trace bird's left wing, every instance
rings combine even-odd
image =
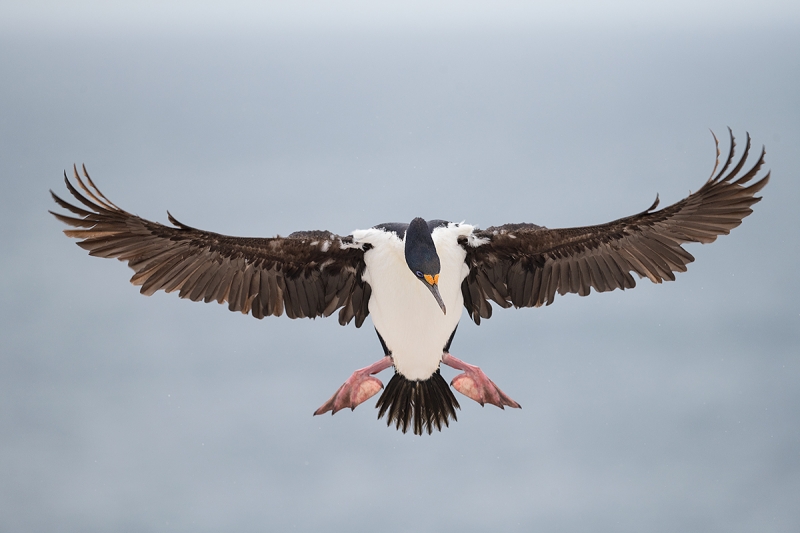
[[[752,169],[740,175],[750,148],[750,138],[748,134],[744,153],[738,162],[733,164],[735,140],[731,134],[731,145],[726,162],[718,174],[719,148],[717,142],[717,162],[711,177],[699,190],[673,205],[657,211],[658,197],[652,206],[641,213],[601,225],[562,229],[549,229],[531,224],[510,224],[477,232],[461,242],[467,252],[466,262],[471,271],[461,284],[465,307],[475,322],[491,316],[490,299],[503,307],[535,307],[552,304],[555,294],[576,293],[585,297],[593,287],[598,292],[635,287],[631,271],[656,283],[675,279],[674,272],[683,272],[694,259],[680,244],[690,242],[709,243],[739,225],[753,211],[749,208],[761,199],[754,195],[768,183],[769,173],[754,183],[747,185],[757,174],[764,162],[764,149]]]
[[[325,231],[296,232],[286,237],[264,238],[247,238],[227,236],[189,227],[169,215],[171,227],[147,220],[122,210],[106,198],[96,187],[84,169],[85,183],[74,168],[75,180],[82,193],[65,177],[66,188],[86,209],[70,204],[50,191],[57,204],[73,213],[76,217],[50,212],[60,221],[77,228],[63,231],[67,236],[83,239],[77,244],[94,256],[116,258],[127,263],[135,272],[130,282],[140,286],[142,294],[150,295],[159,290],[167,292],[178,291],[181,298],[228,303],[229,310],[252,314],[256,318],[285,313],[291,318],[328,316],[340,308],[339,321],[343,326],[355,318],[357,327],[361,326],[368,313],[367,305],[371,289],[362,279],[364,268],[364,248],[349,237],[341,237]]]

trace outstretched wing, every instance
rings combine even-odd
[[[688,242],[711,243],[718,235],[727,234],[752,212],[751,207],[761,199],[754,195],[768,183],[769,174],[749,185],[764,163],[764,148],[754,167],[740,176],[751,146],[749,134],[742,157],[734,164],[734,139],[731,132],[731,144],[727,159],[718,174],[719,145],[715,135],[717,162],[708,181],[696,192],[668,207],[654,212],[659,200],[643,212],[602,225],[562,229],[549,229],[531,224],[510,224],[476,232],[470,240],[463,240],[470,272],[461,285],[465,306],[475,322],[491,316],[490,299],[503,307],[529,307],[552,303],[556,294],[576,293],[582,296],[589,295],[591,288],[601,292],[635,287],[631,271],[656,283],[675,279],[674,272],[683,272],[694,257],[680,246]]]
[[[226,236],[189,227],[168,214],[172,227],[149,221],[122,210],[106,198],[95,186],[84,167],[85,184],[74,168],[74,178],[84,195],[76,189],[65,176],[66,188],[86,209],[70,204],[50,191],[57,204],[73,213],[76,217],[50,212],[60,221],[77,228],[63,231],[67,236],[82,239],[77,244],[94,256],[116,258],[127,263],[135,272],[130,282],[140,286],[142,294],[150,295],[158,290],[179,291],[179,297],[198,301],[227,303],[230,310],[251,314],[258,319],[271,315],[279,316],[285,311],[290,318],[328,316],[340,308],[339,321],[343,326],[355,318],[359,328],[368,314],[368,300],[372,289],[362,279],[365,247],[353,243],[352,237],[341,237],[325,231],[297,232],[288,237],[262,238],[246,238]]]

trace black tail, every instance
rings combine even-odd
[[[423,381],[413,381],[408,379],[396,372],[385,388],[376,405],[379,410],[378,416],[379,420],[388,411],[387,425],[391,426],[394,421],[397,429],[405,433],[413,421],[414,434],[422,435],[424,430],[430,435],[434,427],[441,432],[442,424],[449,427],[449,419],[457,420],[455,409],[461,409],[447,382],[443,379],[438,369],[431,377]]]

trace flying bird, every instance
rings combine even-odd
[[[475,324],[492,316],[492,302],[503,308],[551,305],[556,294],[602,292],[635,287],[634,273],[655,283],[674,279],[694,258],[680,245],[690,242],[709,243],[739,225],[761,198],[754,196],[768,183],[770,172],[754,182],[764,162],[764,148],[751,169],[742,172],[752,144],[748,133],[743,155],[734,162],[734,138],[731,132],[729,152],[719,172],[720,149],[715,135],[716,161],[710,177],[700,189],[670,206],[656,211],[659,200],[640,213],[600,225],[553,230],[530,223],[507,224],[482,230],[469,224],[416,218],[408,223],[383,223],[342,237],[327,231],[298,231],[286,237],[248,238],[227,236],[191,227],[168,215],[172,227],[144,219],[119,208],[98,190],[83,166],[83,179],[74,166],[74,186],[64,173],[66,188],[82,206],[70,204],[51,192],[55,202],[75,217],[51,212],[59,221],[76,228],[63,231],[92,255],[125,261],[135,272],[131,280],[147,296],[161,289],[195,301],[227,303],[229,309],[259,318],[286,313],[289,318],[326,317],[338,311],[339,324],[361,326],[370,314],[385,356],[368,366],[355,371],[313,415],[354,408],[379,392],[384,385],[373,375],[394,366],[394,373],[377,402],[379,420],[386,414],[388,426],[421,435],[455,422],[459,402],[440,373],[441,363],[462,372],[449,385],[481,405],[520,407],[477,367],[454,357],[449,350],[464,306]]]

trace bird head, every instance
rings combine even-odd
[[[440,269],[440,260],[431,236],[431,232],[426,221],[418,217],[411,221],[405,235],[405,256],[407,264],[412,273],[429,289],[442,311],[446,314],[446,308],[438,289],[438,285]]]

